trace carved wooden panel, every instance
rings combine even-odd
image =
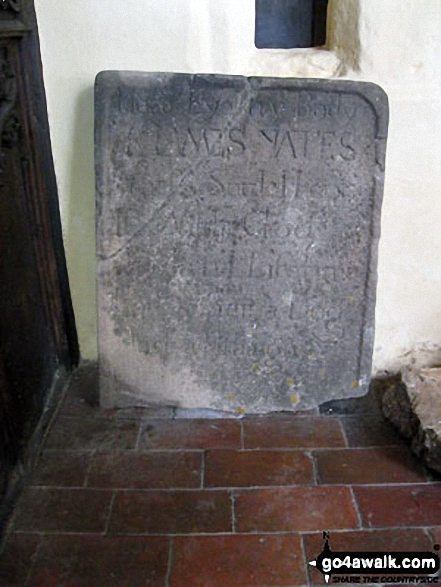
[[[29,444],[39,424],[55,379],[70,369],[78,360],[78,348],[67,278],[54,173],[51,152],[37,32],[32,2],[28,0],[0,0],[0,305],[1,309],[0,338],[0,503],[11,492],[8,482],[14,469],[26,460],[33,448]]]

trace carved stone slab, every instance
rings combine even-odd
[[[96,138],[99,342],[101,399],[104,407],[162,404],[246,413],[310,408],[330,399],[363,395],[370,376],[373,339],[377,257],[388,111],[386,95],[376,85],[352,82],[238,77],[234,76],[102,72],[96,81]]]

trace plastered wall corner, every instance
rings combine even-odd
[[[361,45],[359,32],[360,28],[361,8],[360,0],[329,0],[328,9],[327,47],[336,53],[341,62],[341,75],[348,75],[351,71],[360,72]]]

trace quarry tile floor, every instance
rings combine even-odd
[[[46,442],[41,459],[16,508],[0,563],[0,587],[288,587],[325,584],[323,576],[306,562],[315,559],[323,549],[323,530],[329,531],[332,550],[387,551],[433,551],[434,545],[441,542],[441,483],[416,460],[396,432],[373,411],[349,415],[300,414],[245,418],[241,420],[174,419],[171,411],[126,410],[103,412],[86,401],[78,387],[72,386]]]

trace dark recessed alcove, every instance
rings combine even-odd
[[[255,44],[257,48],[301,48],[321,46],[326,43],[326,21],[328,0],[256,0]]]

